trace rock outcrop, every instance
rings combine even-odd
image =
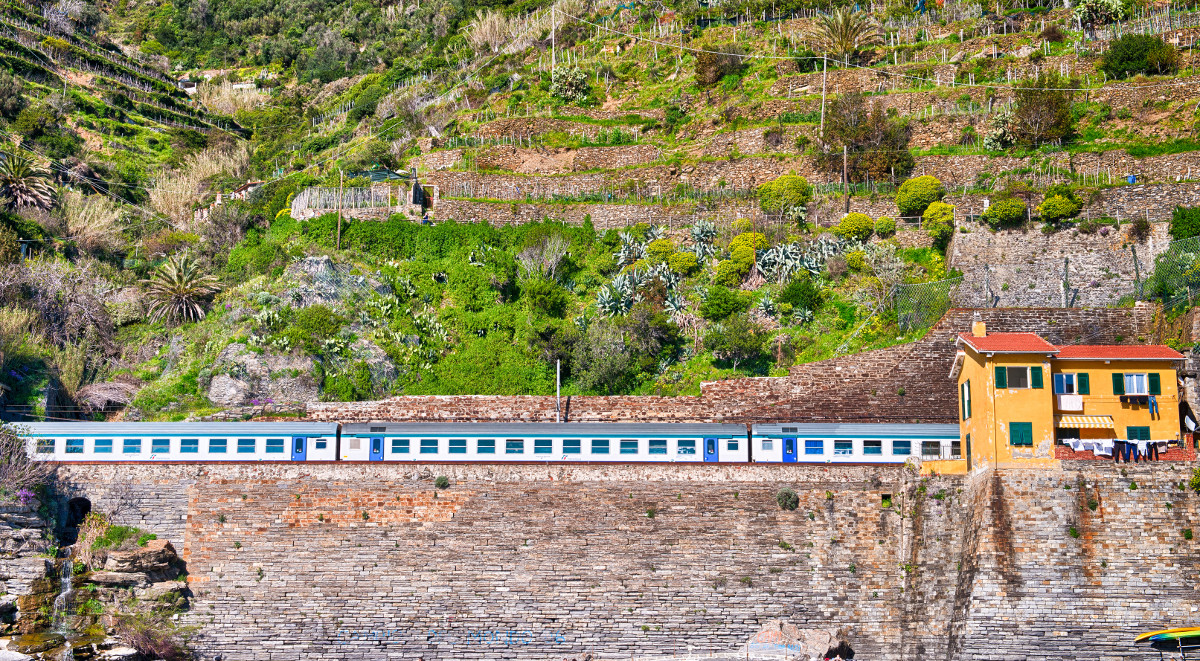
[[[312,375],[314,364],[310,356],[284,355],[266,351],[258,353],[241,343],[233,343],[221,351],[211,368],[207,394],[210,401],[220,406],[236,406],[269,401],[273,403],[305,402],[316,401],[318,397],[318,387]]]
[[[0,505],[0,595],[0,634],[31,633],[46,623],[42,608],[52,604],[57,591],[57,584],[50,577],[54,574],[53,561],[43,555],[48,549],[49,543],[45,538],[46,523],[36,514],[40,503],[35,499],[29,499],[23,504],[18,502]]]

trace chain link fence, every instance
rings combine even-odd
[[[929,327],[938,321],[951,306],[958,288],[963,282],[963,276],[925,283],[896,285],[894,296],[898,326],[905,332],[915,329]]]
[[[1200,237],[1193,237],[1172,242],[1154,261],[1152,274],[1138,283],[1136,297],[1140,300],[1160,299],[1167,308],[1183,303],[1192,304],[1200,293]]]

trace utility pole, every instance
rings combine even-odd
[[[556,422],[561,422],[561,360],[557,358],[556,363]]]
[[[824,55],[822,56],[823,62],[822,93],[822,98],[820,120],[820,137],[822,142],[824,142],[825,134],[824,135],[825,116],[826,94],[827,59]]]
[[[850,197],[848,189],[848,145],[844,144],[843,147],[843,184],[845,200],[845,213],[849,213],[850,207]]]
[[[552,63],[552,81],[553,79],[553,75],[556,69],[556,13],[554,4],[552,3],[551,7],[552,25],[551,29],[552,45],[552,51],[551,55]]]
[[[336,249],[340,251],[340,237],[342,220],[343,206],[343,196],[344,172],[339,168],[339,184],[338,211],[337,228]]]

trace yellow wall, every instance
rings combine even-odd
[[[1033,354],[995,354],[990,358],[965,347],[963,366],[958,377],[960,430],[964,455],[961,470],[973,470],[989,464],[998,467],[1058,467],[1055,457],[1055,415],[1105,415],[1113,417],[1114,429],[1081,429],[1083,438],[1109,438],[1126,439],[1126,426],[1149,426],[1151,438],[1157,440],[1179,438],[1178,412],[1179,392],[1173,364],[1162,361],[1059,361],[1045,355]],[[1162,395],[1155,396],[1161,413],[1152,420],[1148,407],[1120,403],[1119,396],[1113,394],[1112,377],[1113,372],[1128,373],[1159,373]],[[1057,411],[1053,385],[1053,374],[1062,372],[1088,372],[1090,393],[1083,396],[1083,411]],[[1041,367],[1043,372],[1042,388],[996,388],[994,367],[999,366]],[[1011,422],[1030,422],[1032,427],[1033,446],[1010,445],[1010,426]],[[962,385],[969,382],[971,390],[971,418],[962,421]],[[949,473],[959,471],[945,462],[928,469]]]

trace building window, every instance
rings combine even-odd
[[[960,387],[961,391],[961,411],[962,419],[967,421],[971,416],[971,398],[970,381],[966,380]]]
[[[650,455],[667,455],[667,440],[663,439],[650,439],[648,450]]]
[[[563,454],[581,454],[581,439],[563,439]]]
[[[1033,446],[1032,423],[1028,422],[1009,422],[1010,432],[1010,445],[1015,446]]]
[[[123,453],[128,454],[138,454],[141,450],[141,439],[123,439]]]
[[[439,451],[439,444],[438,439],[421,439],[420,444],[420,454],[437,454]]]
[[[166,454],[170,452],[170,443],[169,439],[152,439],[152,445],[151,452],[154,454]]]
[[[805,442],[805,455],[823,455],[824,451],[824,447],[823,440],[815,439],[807,439]]]
[[[863,455],[882,455],[882,440],[863,440]]]
[[[239,438],[238,441],[237,451],[239,454],[244,453],[255,453],[256,449],[256,439],[250,438]]]
[[[834,440],[834,456],[848,456],[853,454],[853,442],[850,440]]]
[[[593,439],[591,442],[591,454],[609,454],[610,448],[610,442],[606,439]]]
[[[1146,373],[1135,373],[1133,374],[1124,374],[1124,394],[1129,395],[1146,395],[1148,394]]]
[[[1127,426],[1127,440],[1136,441],[1150,441],[1150,428],[1147,426]]]
[[[467,443],[466,439],[449,439],[449,446],[448,450],[450,454],[466,454],[467,450]]]
[[[552,439],[535,439],[534,454],[550,454],[553,452]]]
[[[79,439],[67,439],[65,451],[68,454],[84,454],[84,439]]]
[[[727,443],[727,450],[732,451],[737,451],[739,446],[738,439],[734,438],[730,438]]]
[[[496,454],[496,443],[495,439],[479,439],[477,442],[477,454]]]
[[[677,455],[696,455],[696,442],[694,439],[678,440],[677,451]]]
[[[208,445],[208,452],[211,454],[216,453],[223,454],[227,453],[227,439],[223,438],[214,438],[209,440]]]
[[[951,444],[950,450],[952,459],[957,459],[961,458],[961,450],[962,442],[959,440],[953,440]]]
[[[912,454],[911,447],[911,441],[905,440],[896,440],[892,442],[892,455],[908,455]]]
[[[622,439],[620,441],[619,450],[621,455],[630,454],[638,454],[638,441],[633,439]]]
[[[1053,375],[1054,394],[1060,394],[1071,395],[1076,394],[1076,381],[1075,374],[1071,373],[1059,373]]]
[[[390,443],[391,447],[391,453],[396,454],[406,454],[410,453],[410,440],[402,438],[392,438]]]
[[[922,441],[921,446],[921,451],[922,457],[926,457],[939,458],[941,453],[941,444],[937,441]]]
[[[1024,389],[1029,388],[1030,383],[1029,374],[1029,368],[1025,367],[1007,367],[1007,387],[1010,389]]]
[[[188,439],[186,438],[181,440],[180,451],[182,453],[199,453],[199,439]]]
[[[1056,428],[1055,433],[1056,442],[1062,443],[1068,440],[1075,440],[1080,439],[1080,430],[1076,428]]]
[[[506,442],[506,454],[524,454],[524,443],[523,439],[508,439]]]
[[[773,450],[773,443],[772,439],[767,438],[762,440],[762,451],[769,451]]]
[[[284,453],[285,444],[284,443],[284,439],[280,438],[268,438],[266,441],[266,447],[265,449],[266,453],[276,454],[280,454]]]
[[[113,439],[96,439],[94,445],[94,453],[98,453],[111,454],[113,451]]]

